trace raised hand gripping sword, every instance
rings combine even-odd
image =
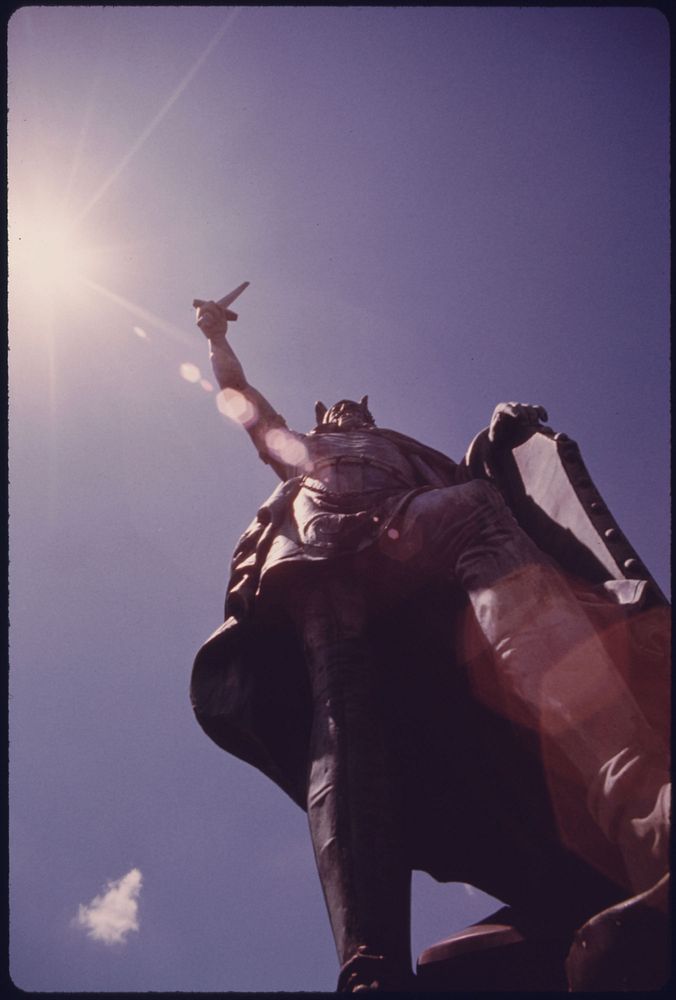
[[[237,320],[238,314],[228,308],[235,299],[249,286],[249,282],[245,281],[234,290],[217,302],[216,305],[224,309],[226,318],[228,322],[233,322]],[[210,304],[207,300],[194,299],[192,304],[194,308],[198,309]]]

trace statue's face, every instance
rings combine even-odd
[[[351,430],[373,426],[374,422],[366,406],[362,403],[349,400],[342,400],[329,408],[324,417],[323,422],[330,424],[342,430]]]

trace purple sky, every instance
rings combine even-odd
[[[545,404],[553,427],[574,437],[609,506],[663,588],[668,588],[668,168],[668,25],[656,10],[619,8],[26,7],[14,14],[9,27],[11,606],[11,972],[18,987],[46,991],[333,990],[337,964],[303,814],[274,785],[209,742],[192,717],[187,692],[193,653],[219,622],[231,549],[275,481],[240,430],[219,414],[214,393],[180,375],[183,364],[210,378],[204,338],[193,324],[192,297],[218,297],[249,279],[231,335],[250,377],[299,431],[313,424],[313,402],[368,394],[375,419],[459,458],[501,399]],[[415,880],[414,952],[492,911],[491,898],[421,876]],[[117,925],[109,921],[111,900],[90,906],[117,880]]]

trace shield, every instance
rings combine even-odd
[[[603,584],[609,592],[614,592],[619,602],[629,604],[667,604],[666,598],[611,514],[587,470],[577,444],[565,434],[544,427],[525,431],[512,449],[494,453],[488,441],[488,429],[481,431],[469,446],[465,461],[474,476],[491,479],[501,491],[520,524],[542,550],[550,554],[566,572],[595,584]]]

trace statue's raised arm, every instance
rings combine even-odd
[[[247,282],[233,293],[218,302],[194,299],[193,304],[196,310],[196,322],[209,341],[212,368],[220,389],[226,392],[225,407],[234,420],[241,423],[245,428],[263,461],[271,466],[283,480],[295,474],[295,469],[286,462],[280,460],[279,448],[275,447],[275,432],[282,430],[288,435],[298,436],[287,430],[285,419],[278,413],[261,392],[248,382],[241,363],[237,357],[227,337],[228,322],[238,318],[228,307],[231,301],[246,287]]]

